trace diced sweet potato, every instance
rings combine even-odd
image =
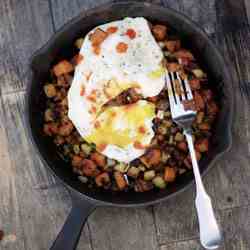
[[[181,150],[182,151],[186,152],[188,148],[187,147],[187,143],[185,141],[181,141],[183,142],[179,142],[177,145],[177,148]]]
[[[125,179],[123,174],[120,172],[115,172],[114,175],[115,180],[118,188],[119,190],[123,190],[127,185],[127,183]]]
[[[104,172],[95,177],[95,181],[97,186],[101,187],[106,184],[110,183],[110,178],[108,173],[106,172]]]
[[[154,25],[152,29],[153,34],[156,40],[161,41],[165,39],[166,37],[167,31],[167,27],[164,25]]]
[[[202,96],[198,93],[200,92],[195,91],[194,94],[194,99],[197,112],[198,111],[203,110],[205,108],[205,104],[203,99]]]
[[[44,126],[43,130],[46,135],[51,136],[54,134],[58,133],[58,124],[56,123],[51,122],[51,123],[44,124]]]
[[[200,124],[199,123],[198,128],[201,130],[206,131],[210,130],[211,127],[210,124],[209,124],[205,122],[204,122]]]
[[[168,71],[173,72],[175,72],[179,70],[180,68],[181,70],[181,65],[177,63],[167,63],[166,68],[167,66]]]
[[[161,151],[158,149],[150,149],[147,153],[143,155],[140,159],[144,165],[147,165],[145,166],[149,167],[159,164],[161,161]]]
[[[90,34],[89,38],[92,44],[92,46],[97,47],[95,46],[100,46],[103,41],[107,38],[108,34],[108,33],[104,31],[99,28],[98,28],[91,34]]]
[[[96,176],[99,172],[96,165],[92,160],[84,159],[82,163],[82,171],[84,175],[89,176]]]
[[[59,128],[58,133],[63,136],[67,136],[70,135],[70,134],[74,128],[72,123],[69,121],[67,121],[63,123]]]
[[[97,152],[93,152],[95,153],[92,153],[90,157],[92,161],[93,161],[99,166],[104,168],[106,165],[106,160],[105,156]]]
[[[79,53],[80,54],[77,54],[73,57],[71,61],[74,66],[78,65],[79,64],[84,60],[84,56]]]
[[[167,182],[173,182],[176,178],[176,170],[174,168],[170,167],[165,167],[164,176],[164,180]]]
[[[71,163],[73,167],[80,169],[82,167],[83,163],[83,158],[77,155],[74,155],[72,158],[72,159]]]
[[[170,41],[165,41],[165,46],[169,52],[173,53],[174,52],[180,49],[181,45],[181,44],[180,40],[168,40]]]
[[[68,61],[67,60],[63,60],[61,61],[53,67],[53,71],[56,76],[58,77],[58,76],[72,72],[74,69],[73,65]]]
[[[194,58],[193,54],[189,51],[185,49],[182,49],[174,53],[174,56],[179,59],[180,58],[185,58],[191,61],[195,59]]]
[[[200,89],[200,80],[198,79],[193,79],[189,81],[190,86],[192,90],[196,90]]]
[[[201,139],[196,142],[195,145],[195,149],[199,152],[204,153],[202,152],[207,152],[209,147],[209,144],[208,139],[204,138],[206,139]]]

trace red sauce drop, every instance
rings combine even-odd
[[[100,127],[100,122],[98,121],[96,121],[94,125],[94,126],[96,129]]]
[[[115,33],[118,29],[118,27],[114,26],[112,26],[108,28],[107,31],[110,35],[111,34]]]
[[[144,126],[140,126],[138,129],[139,133],[144,134],[146,133],[146,128]]]
[[[123,42],[119,42],[116,47],[116,51],[119,53],[126,53],[127,49],[128,49],[128,45],[127,44]]]
[[[136,31],[135,33],[134,29],[129,29],[126,31],[126,35],[129,36],[130,39],[134,39],[136,36]]]
[[[101,143],[101,144],[97,146],[97,149],[101,152],[103,152],[107,146],[107,144],[105,143]]]
[[[85,88],[86,87],[82,86],[80,92],[80,96],[84,96],[85,92]]]
[[[133,145],[134,145],[134,148],[139,149],[144,149],[147,148],[140,143],[141,142],[135,141]]]

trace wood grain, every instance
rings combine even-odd
[[[160,248],[160,250],[204,250],[204,249],[201,245],[199,241],[199,239],[191,239],[191,240],[176,242],[171,244],[163,245]],[[219,250],[226,250],[224,246],[223,246],[219,248],[217,249]]]
[[[0,250],[44,250],[48,248],[59,231],[71,207],[70,199],[66,190],[53,178],[40,161],[27,138],[23,120],[24,104],[24,92],[26,84],[25,74],[28,68],[28,63],[31,53],[41,46],[49,37],[67,21],[82,11],[109,1],[103,0],[94,1],[86,0],[32,0],[5,0],[0,3],[0,142],[0,229],[4,230],[7,236],[0,244]],[[213,201],[217,216],[222,224],[225,238],[225,245],[219,250],[245,250],[250,249],[249,235],[250,231],[250,191],[249,187],[250,179],[250,137],[249,133],[250,115],[249,101],[250,95],[250,32],[249,28],[250,12],[249,0],[203,0],[162,0],[163,4],[185,13],[204,28],[216,42],[227,61],[228,66],[233,75],[232,87],[235,93],[235,106],[233,132],[233,147],[215,166],[204,179],[205,185]],[[134,209],[100,208],[90,217],[81,237],[78,249],[96,250],[117,249],[126,250],[149,249],[172,250],[187,249],[202,249],[199,243],[197,221],[193,200],[194,200],[194,187],[169,201],[151,208]],[[160,3],[160,0],[153,0],[154,3]]]
[[[215,32],[216,23],[216,19],[215,4],[216,0],[205,0],[201,1],[193,0],[162,0],[164,6],[170,7],[186,15],[194,21],[198,23],[208,34],[211,34]]]
[[[81,12],[94,7],[98,5],[110,2],[110,0],[100,0],[96,1],[88,0],[63,0],[65,1],[57,0],[50,0],[52,12],[52,17],[55,25],[55,29],[57,30],[64,24],[71,19],[76,16]]]
[[[154,250],[158,249],[157,239],[156,237],[154,221],[152,215],[152,210],[149,206],[149,208],[132,209],[118,208],[98,208],[96,212],[89,218],[89,223],[92,239],[93,245],[93,249],[98,250],[114,250],[118,249],[123,250],[136,250],[140,249],[149,250]]]
[[[22,81],[20,81],[24,76],[29,68],[29,60],[33,52],[42,46],[49,38],[53,33],[48,2],[43,0],[37,0],[33,1],[25,0],[3,0],[0,5],[0,56],[0,91],[3,93],[25,89]]]
[[[24,92],[7,94],[1,98],[0,113],[0,134],[1,140],[0,155],[1,159],[0,178],[1,187],[0,198],[1,203],[0,216],[1,229],[4,230],[7,237],[0,243],[0,249],[7,250],[11,250],[15,249],[20,250],[35,250],[48,249],[50,245],[60,229],[69,211],[71,204],[68,194],[64,188],[56,182],[52,176],[41,163],[27,138],[24,123]],[[90,249],[89,232],[86,226],[83,234],[84,240],[80,242],[80,247],[84,249]]]

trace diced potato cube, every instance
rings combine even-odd
[[[145,181],[149,181],[153,179],[155,176],[155,171],[154,170],[150,170],[145,172],[144,173],[144,179]]]
[[[160,176],[156,176],[152,181],[154,185],[158,188],[163,189],[166,187],[166,183],[162,177]]]
[[[46,95],[48,98],[52,98],[52,97],[56,96],[57,92],[55,86],[52,84],[46,84],[44,87],[44,91]]]

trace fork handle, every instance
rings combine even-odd
[[[187,130],[183,130],[186,137],[190,153],[196,185],[196,198],[195,203],[198,217],[200,233],[200,240],[203,246],[207,249],[214,249],[218,248],[220,244],[222,239],[220,230],[214,214],[214,213],[210,197],[208,195],[205,190],[201,177],[197,161],[193,142],[192,133],[191,129]]]

